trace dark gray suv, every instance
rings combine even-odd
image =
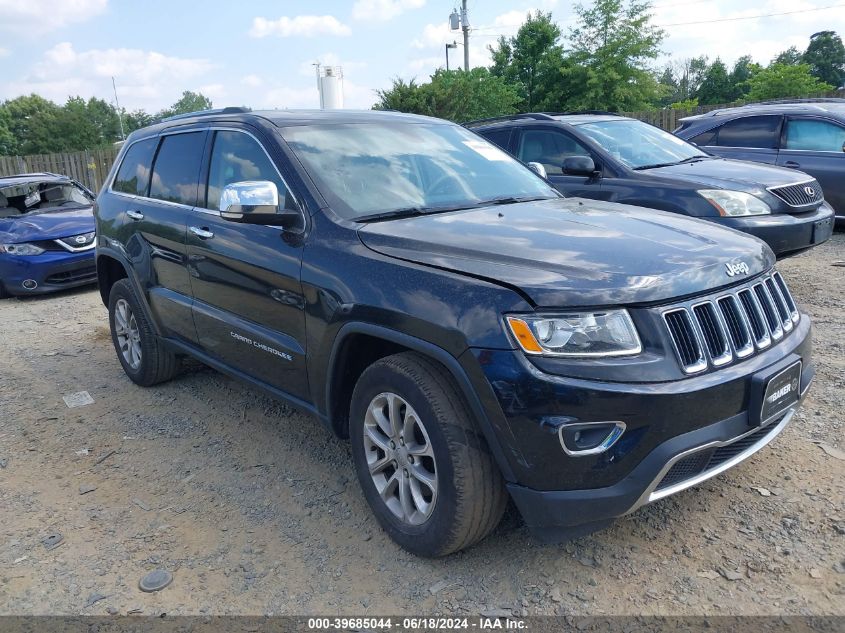
[[[719,156],[767,163],[795,169],[811,175],[821,184],[827,201],[835,210],[838,225],[845,222],[845,99],[815,99],[758,103],[713,111],[705,114],[684,118],[675,134]]]

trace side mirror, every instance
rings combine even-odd
[[[234,222],[280,226],[288,228],[302,227],[302,215],[298,209],[280,209],[278,187],[271,181],[242,181],[226,185],[221,193],[219,205],[220,214],[222,218]]]
[[[528,162],[527,166],[538,175],[547,180],[547,173],[545,169],[544,165],[538,162]]]
[[[593,176],[596,171],[596,167],[592,158],[588,156],[570,156],[563,161],[562,168],[563,174],[572,175]]]

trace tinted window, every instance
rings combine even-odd
[[[112,186],[113,190],[145,197],[149,182],[150,164],[158,139],[153,138],[135,142],[126,152]]]
[[[698,135],[688,140],[693,143],[699,146],[703,146],[714,145],[716,144],[717,129],[713,129]]]
[[[205,131],[170,135],[163,138],[155,161],[150,188],[150,197],[158,199],[192,206],[196,205],[199,170],[203,151],[206,132]]]
[[[778,146],[781,116],[753,116],[733,120],[724,124],[718,131],[718,145],[728,147],[742,147],[751,148],[774,149]]]
[[[494,130],[480,132],[487,140],[507,151],[511,134],[511,130],[507,129],[498,129]]]
[[[845,145],[845,128],[827,121],[810,119],[798,120],[791,120],[787,122],[786,140],[785,149],[818,151],[843,152],[843,145]]]
[[[548,130],[527,130],[522,132],[522,136],[519,146],[518,156],[524,163],[533,162],[541,163],[549,175],[562,175],[562,164],[565,158],[573,156],[590,156],[589,151],[574,139],[568,135],[560,132]]]
[[[221,191],[228,184],[245,181],[270,181],[276,184],[279,194],[279,203],[286,208],[296,208],[295,202],[289,194],[276,169],[260,145],[251,137],[244,133],[228,131],[216,132],[209,171],[206,208],[218,210]]]

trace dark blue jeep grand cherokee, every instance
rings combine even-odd
[[[614,518],[720,473],[762,448],[787,426],[812,379],[809,320],[797,308],[766,244],[709,222],[600,201],[566,198],[509,155],[457,125],[429,118],[378,112],[257,112],[230,109],[171,119],[129,137],[97,201],[97,271],[118,359],[131,380],[146,387],[173,377],[186,354],[310,412],[340,437],[349,438],[362,491],[383,528],[402,546],[422,556],[441,556],[475,543],[496,527],[510,495],[530,528],[550,539],[602,526]]]

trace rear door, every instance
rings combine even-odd
[[[742,117],[728,121],[718,128],[697,136],[690,140],[715,154],[728,158],[773,164],[777,162],[778,150],[783,117],[779,115],[760,115]]]
[[[304,242],[302,235],[292,234],[279,227],[232,222],[221,218],[219,211],[220,194],[226,185],[246,181],[270,181],[276,184],[281,207],[298,210],[299,206],[267,149],[274,146],[263,142],[249,129],[232,129],[213,130],[201,206],[192,213],[188,228],[188,248],[194,303],[194,317],[201,347],[210,356],[247,375],[300,399],[308,399],[305,357],[305,302],[299,276]],[[284,161],[280,152],[275,160]]]
[[[121,228],[117,234],[129,259],[164,335],[195,343],[196,334],[191,313],[191,288],[187,266],[186,233],[187,220],[197,200],[200,167],[207,135],[207,131],[194,129],[139,141],[127,150],[112,187],[112,191],[121,206]],[[145,159],[148,155],[154,155],[151,168]]]
[[[600,198],[601,179],[591,176],[564,174],[562,168],[563,161],[570,156],[589,156],[599,165],[598,157],[571,135],[563,131],[547,127],[527,128],[520,129],[516,144],[516,157],[524,163],[537,162],[544,166],[549,181],[561,192],[573,196],[593,198]]]
[[[782,166],[799,170],[816,178],[821,185],[826,199],[837,211],[840,215],[845,214],[845,125],[821,117],[801,116],[788,116],[786,122],[777,164]]]

